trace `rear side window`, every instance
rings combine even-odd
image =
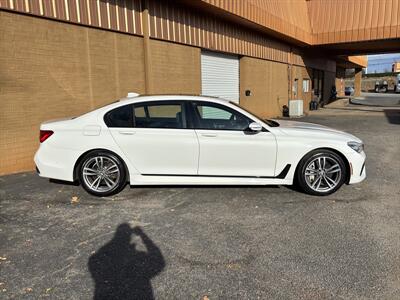
[[[133,106],[131,105],[126,105],[114,109],[110,111],[105,115],[104,120],[107,126],[110,127],[115,127],[124,128],[133,127]]]
[[[175,128],[177,129],[186,128],[186,120],[184,114],[183,104],[178,102],[164,102],[162,103],[143,103],[135,104],[134,109],[134,126],[137,128]]]

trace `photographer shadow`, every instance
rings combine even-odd
[[[146,234],[142,230],[140,227],[131,228],[127,223],[119,225],[112,239],[89,258],[88,267],[95,283],[94,299],[154,299],[151,283],[151,279],[161,272],[165,266],[165,262],[160,250]],[[140,237],[147,251],[138,251],[135,244],[131,242],[131,237],[133,233]]]

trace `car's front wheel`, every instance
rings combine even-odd
[[[302,159],[297,170],[297,181],[301,189],[308,194],[322,196],[328,195],[333,193],[339,189],[345,181],[346,177],[346,170],[345,163],[339,155],[332,151],[322,149],[324,150],[316,150],[311,152]]]
[[[83,158],[79,167],[78,174],[80,182],[86,191],[93,195],[100,196],[109,196],[117,193],[122,190],[126,183],[126,173],[124,165],[120,159],[113,154],[104,151],[95,151],[89,153]]]

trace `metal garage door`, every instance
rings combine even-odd
[[[202,51],[201,58],[202,89],[202,95],[219,97],[239,103],[239,58],[235,56],[212,52],[206,51]]]

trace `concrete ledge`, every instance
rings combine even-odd
[[[349,98],[338,98],[338,99],[330,103],[324,105],[324,107],[330,108],[334,108],[339,107],[337,108],[345,107],[349,105]]]

